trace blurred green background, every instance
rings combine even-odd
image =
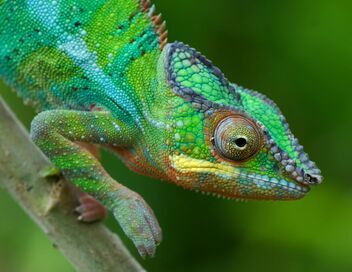
[[[316,188],[303,200],[290,202],[266,202],[252,201],[244,203],[217,199],[186,191],[180,188],[131,173],[113,156],[104,153],[103,162],[112,175],[124,181],[127,186],[141,193],[154,210],[164,231],[164,240],[158,249],[156,258],[143,261],[137,256],[136,251],[112,219],[108,218],[107,223],[114,231],[120,234],[131,251],[148,270],[155,271],[352,271],[352,182],[351,178],[352,100],[352,1],[346,0],[289,1],[275,0],[176,0],[154,1],[168,23],[170,41],[179,40],[188,43],[199,50],[219,66],[230,80],[244,86],[261,91],[277,102],[289,121],[291,128],[312,158],[322,169],[325,179],[324,184]],[[44,235],[5,192],[0,191],[0,271],[30,272],[35,271],[74,271],[71,266],[52,245]],[[1,85],[1,93],[27,127],[35,114],[27,107],[7,88]]]

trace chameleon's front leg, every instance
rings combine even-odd
[[[97,199],[85,192],[77,188],[75,192],[72,193],[77,197],[79,202],[79,206],[77,206],[75,210],[79,215],[78,220],[83,222],[90,223],[103,220],[107,214],[107,210]],[[80,142],[79,145],[87,150],[98,160],[100,160],[100,149],[98,145],[87,143]]]
[[[153,212],[141,196],[112,179],[93,155],[74,142],[83,142],[107,145],[126,146],[131,145],[137,134],[134,128],[129,126],[105,112],[87,112],[64,110],[53,110],[40,113],[32,122],[31,135],[35,143],[64,175],[68,179],[78,187],[96,198],[112,212],[126,234],[134,243],[143,257],[147,255],[154,256],[156,245],[160,242],[162,237],[161,230]]]

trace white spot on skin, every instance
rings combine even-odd
[[[120,132],[121,130],[120,126],[116,123],[114,122],[113,121],[113,125],[116,130],[116,131]]]
[[[176,127],[182,127],[183,126],[183,122],[181,121],[177,121],[176,125],[178,126]]]
[[[165,126],[165,124],[161,121],[155,119],[145,110],[144,109],[143,114],[145,118],[146,119],[147,119],[150,124],[157,128],[164,128]],[[148,108],[145,105],[143,106],[146,108]]]
[[[175,136],[175,140],[179,141],[181,138],[179,134],[180,133],[176,133]]]
[[[286,186],[288,185],[287,181],[283,180],[281,180],[280,183],[281,185]]]

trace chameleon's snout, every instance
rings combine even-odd
[[[315,162],[310,160],[308,154],[303,151],[303,146],[299,144],[297,139],[294,137],[290,131],[288,131],[293,149],[298,154],[295,156],[291,156],[284,150],[279,147],[269,134],[265,133],[265,135],[267,138],[267,144],[272,155],[277,162],[285,171],[291,179],[295,180],[297,183],[302,184],[308,186],[312,186],[317,185],[322,183],[323,179],[320,169],[316,166]]]

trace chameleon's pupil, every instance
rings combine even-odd
[[[245,138],[241,137],[239,139],[238,137],[235,141],[235,143],[238,147],[242,148],[246,146],[247,144],[247,140]]]
[[[241,115],[233,115],[225,118],[219,123],[214,132],[214,144],[216,149],[222,157],[235,161],[242,161],[247,159],[256,154],[260,147],[261,138],[261,134],[257,126],[252,121],[245,117]]]

